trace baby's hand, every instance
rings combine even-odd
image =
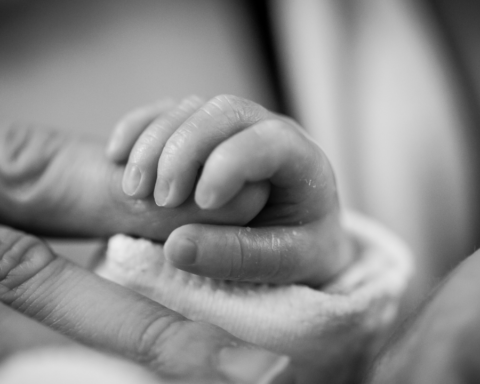
[[[178,104],[168,101],[156,103],[136,110],[121,120],[114,131],[107,150],[108,156],[119,163],[128,159],[123,181],[124,193],[137,198],[145,198],[153,193],[156,203],[161,206],[174,208],[182,204],[194,192],[195,203],[203,209],[218,209],[231,200],[247,183],[268,182],[271,187],[269,200],[257,217],[248,225],[253,228],[191,224],[176,229],[169,237],[165,247],[166,255],[174,265],[190,272],[217,278],[280,283],[299,282],[315,285],[322,284],[343,269],[350,260],[347,241],[340,224],[339,209],[333,172],[323,152],[291,119],[275,114],[252,102],[237,97],[222,95],[205,102],[196,97],[190,97]]]
[[[241,174],[244,168],[259,162],[252,159],[248,164],[239,162],[238,156],[252,156],[251,148],[247,145],[234,142],[228,146],[235,147],[236,157],[228,156],[232,162],[229,166],[228,175],[221,176],[216,174],[221,165],[223,173],[228,170],[221,163],[229,160],[221,158],[222,146],[231,141],[232,136],[259,120],[262,116],[252,116],[249,121],[234,121],[236,110],[231,109],[232,116],[226,115],[219,105],[223,102],[221,96],[207,103],[198,97],[192,96],[177,104],[167,99],[138,109],[126,115],[117,125],[111,137],[107,153],[112,160],[119,162],[127,161],[122,186],[127,195],[137,198],[146,198],[152,194],[158,206],[172,208],[179,206],[190,196],[198,181],[195,197],[196,202],[202,209],[214,209],[219,208],[232,198],[243,186],[245,182],[261,181],[267,177],[247,181]],[[259,112],[269,113],[258,105]],[[205,171],[201,171],[205,164]],[[202,176],[197,180],[200,172]]]

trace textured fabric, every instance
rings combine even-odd
[[[320,378],[332,375],[332,367],[338,370],[338,378],[345,374],[345,369],[352,375],[355,371],[355,361],[362,359],[395,318],[398,303],[411,273],[411,258],[409,252],[397,238],[373,222],[356,215],[350,214],[345,217],[345,225],[355,243],[357,257],[353,265],[324,289],[318,290],[299,285],[280,286],[262,285],[217,281],[180,271],[164,261],[162,246],[143,239],[134,239],[120,234],[110,239],[105,262],[97,269],[100,275],[139,292],[193,320],[205,321],[219,326],[241,339],[289,357],[294,368],[301,372],[302,382],[314,382]],[[256,355],[256,361],[251,363],[260,363]]]

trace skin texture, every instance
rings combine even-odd
[[[206,102],[194,95],[176,104],[169,100],[161,101],[136,109],[119,121],[107,148],[107,155],[119,164],[127,164],[122,184],[124,193],[139,198],[153,197],[159,206],[176,208],[192,195],[197,205],[206,211],[220,209],[230,203],[249,185],[267,182],[270,192],[267,203],[246,228],[204,225],[186,225],[175,230],[166,242],[166,257],[176,266],[189,272],[215,278],[261,282],[284,283],[298,282],[316,286],[322,285],[343,269],[351,260],[347,241],[339,222],[339,207],[333,171],[323,152],[292,120],[273,113],[248,100],[229,95],[220,95]],[[227,255],[220,259],[215,255]]]
[[[323,152],[289,119],[276,115],[249,101],[231,96],[219,96],[203,104],[195,97],[172,107],[169,101],[141,109],[123,119],[117,127],[107,151],[112,158],[112,142],[124,143],[124,157],[131,151],[126,168],[117,152],[117,164],[106,158],[101,144],[91,140],[65,137],[54,130],[19,124],[0,124],[0,222],[40,235],[107,237],[119,232],[165,242],[167,257],[174,265],[190,272],[216,278],[277,283],[299,282],[318,287],[327,282],[347,266],[351,260],[349,245],[339,221],[339,207],[333,172]],[[131,146],[138,146],[144,136],[137,136],[155,114],[161,114],[152,121],[168,133],[142,146],[141,154],[150,153],[148,161],[158,155],[159,139],[166,143],[157,164],[167,176],[152,177],[157,180],[171,178],[172,190],[184,199],[158,207],[152,195],[130,196],[123,191],[125,176],[134,159],[141,167],[140,155]],[[206,196],[216,196],[211,207],[205,207],[201,200]],[[190,186],[195,182],[198,170],[202,165],[203,171],[194,192]],[[158,111],[168,107],[172,109],[165,117]],[[220,260],[210,255],[229,255]]]
[[[477,303],[480,292],[480,253],[476,252],[456,268],[438,287],[425,302],[418,312],[406,321],[390,344],[385,347],[385,352],[377,361],[367,382],[374,384],[418,384],[423,383],[454,384],[471,384],[480,382],[480,308]]]
[[[242,225],[254,218],[264,204],[268,193],[267,186],[260,184],[249,186],[230,204],[219,210],[203,211],[190,199],[175,210],[170,210],[158,207],[151,198],[139,200],[125,195],[121,188],[121,180],[124,168],[114,164],[105,158],[103,144],[90,139],[68,137],[53,129],[17,124],[2,124],[0,128],[0,222],[38,234],[47,235],[81,237],[106,237],[118,233],[129,233],[163,242],[174,229],[186,223],[218,223]]]

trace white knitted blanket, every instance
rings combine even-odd
[[[220,281],[193,275],[175,268],[164,260],[162,246],[143,239],[136,239],[122,235],[113,236],[109,242],[104,263],[96,270],[101,276],[133,289],[192,320],[205,321],[219,326],[241,339],[288,357],[294,369],[301,373],[298,381],[308,383],[322,377],[322,372],[336,365],[342,366],[338,359],[345,361],[369,350],[382,333],[394,320],[399,302],[412,271],[410,252],[399,239],[378,224],[350,212],[344,219],[344,224],[355,244],[357,257],[353,265],[333,282],[320,291],[301,285],[275,286]],[[252,362],[261,368],[250,367],[264,372],[256,382],[267,382],[285,361],[280,359],[274,365],[270,356],[263,361],[256,356]]]

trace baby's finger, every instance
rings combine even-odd
[[[326,283],[344,269],[350,260],[350,251],[335,215],[325,219],[321,229],[318,225],[306,225],[298,227],[280,227],[258,228],[189,224],[175,230],[166,241],[165,248],[165,256],[173,265],[188,272],[217,279],[235,280],[249,282],[282,284],[301,283],[316,287]]]
[[[192,96],[185,99],[174,108],[164,113],[156,119],[141,133],[131,151],[125,171],[123,181],[123,190],[127,195],[139,198],[144,198],[150,195],[153,191],[156,179],[158,162],[166,142],[182,123],[190,117],[205,101],[196,96]]]
[[[199,170],[213,149],[220,143],[234,134],[244,129],[269,115],[268,111],[256,103],[237,97],[224,95],[216,97],[205,104],[182,125],[168,140],[161,155],[158,167],[157,183],[155,187],[154,197],[159,206],[175,207],[184,202],[191,193]]]
[[[180,315],[130,290],[105,280],[57,256],[42,242],[35,238],[5,227],[0,227],[0,301],[26,315],[78,341],[100,350],[109,351],[147,366],[160,376],[175,380],[182,379],[181,383],[242,383],[235,371],[235,360],[244,355],[242,350],[254,348],[214,326],[192,322]]]
[[[130,112],[120,119],[113,130],[106,148],[106,153],[107,157],[114,161],[119,162],[126,161],[133,146],[138,137],[151,122],[161,114],[177,105],[172,99],[165,99],[136,109]]]
[[[215,148],[207,160],[204,167],[195,192],[195,200],[202,209],[217,209],[227,202],[241,190],[246,183],[268,180],[283,191],[281,198],[288,199],[290,203],[296,203],[295,196],[285,192],[292,189],[302,202],[307,198],[321,199],[322,205],[326,208],[331,208],[332,204],[336,204],[335,183],[333,173],[325,156],[318,146],[310,140],[292,123],[284,119],[277,118],[262,121],[228,139]],[[310,212],[317,215],[321,213],[318,208]]]

